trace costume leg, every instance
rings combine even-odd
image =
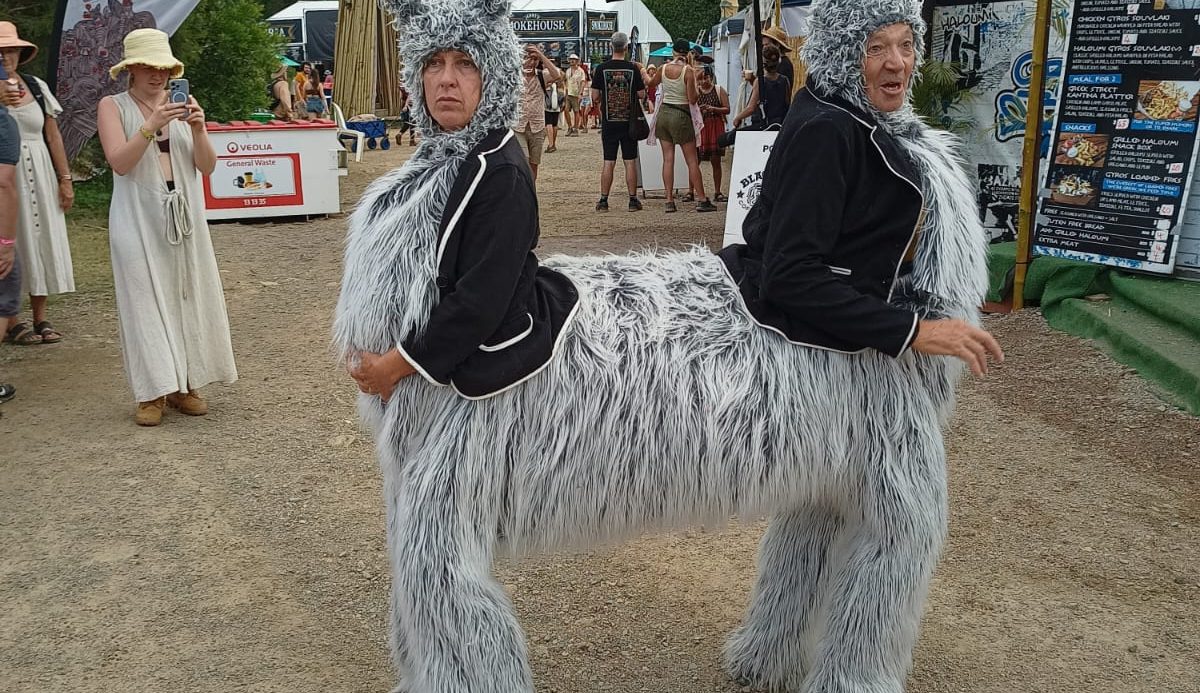
[[[456,474],[458,466],[469,464],[443,448],[438,454],[445,462],[408,464],[397,490],[394,520],[388,529],[392,555],[394,616],[400,635],[393,639],[402,674],[409,677],[398,690],[416,693],[532,693],[533,687],[524,637],[511,604],[502,587],[492,578],[492,561],[497,525],[479,522],[473,515],[479,503],[461,503],[456,496],[468,483]]]
[[[812,631],[820,629],[816,607],[831,548],[843,525],[840,515],[826,508],[811,507],[773,517],[760,545],[757,578],[743,625],[730,636],[725,647],[726,670],[736,681],[785,690],[798,690],[811,663]]]
[[[934,446],[910,446],[909,460],[887,452],[868,462],[862,484],[862,521],[846,527],[846,535],[840,536],[819,611],[826,618],[814,661],[801,690],[805,693],[902,693],[916,639],[925,598],[945,533],[947,510],[945,469],[940,437]]]

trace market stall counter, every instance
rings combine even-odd
[[[215,172],[204,178],[206,216],[209,221],[269,217],[320,215],[340,212],[340,178],[346,174],[344,150],[337,138],[337,127],[333,121],[287,122],[275,120],[265,123],[246,121],[208,124],[209,135],[218,157]]]

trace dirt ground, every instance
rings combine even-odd
[[[393,682],[386,655],[386,568],[379,479],[370,444],[358,431],[353,404],[355,389],[329,355],[328,326],[339,283],[344,216],[305,223],[220,224],[213,227],[242,379],[233,386],[208,388],[212,414],[190,420],[172,412],[157,429],[138,429],[122,371],[111,288],[97,275],[77,295],[53,302],[52,316],[67,338],[60,346],[0,349],[0,375],[21,390],[0,421],[0,692],[385,692]],[[1163,405],[1136,375],[1073,337],[1049,330],[1036,312],[986,319],[1009,356],[988,378],[964,383],[958,414],[947,436],[951,469],[951,534],[931,592],[909,687],[910,692],[1195,692],[1200,690],[1200,421]],[[536,557],[498,567],[527,628],[539,691],[558,693],[740,692],[719,670],[719,649],[746,604],[761,523],[659,536],[587,553]],[[723,214],[663,213],[660,199],[639,214],[625,212],[618,183],[612,213],[595,214],[599,136],[561,139],[559,152],[544,156],[541,185],[544,254],[610,252],[720,240]],[[402,161],[406,148],[368,153],[342,187],[347,210],[370,179]]]

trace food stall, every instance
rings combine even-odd
[[[344,150],[337,138],[337,127],[332,121],[316,120],[309,122],[256,122],[208,123],[209,135],[217,155],[217,164],[213,174],[204,178],[206,216],[209,221],[250,218],[321,215],[340,212],[340,177],[346,175]]]

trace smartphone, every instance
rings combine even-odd
[[[188,79],[173,79],[168,82],[168,99],[170,103],[187,105],[190,94],[190,87]]]

